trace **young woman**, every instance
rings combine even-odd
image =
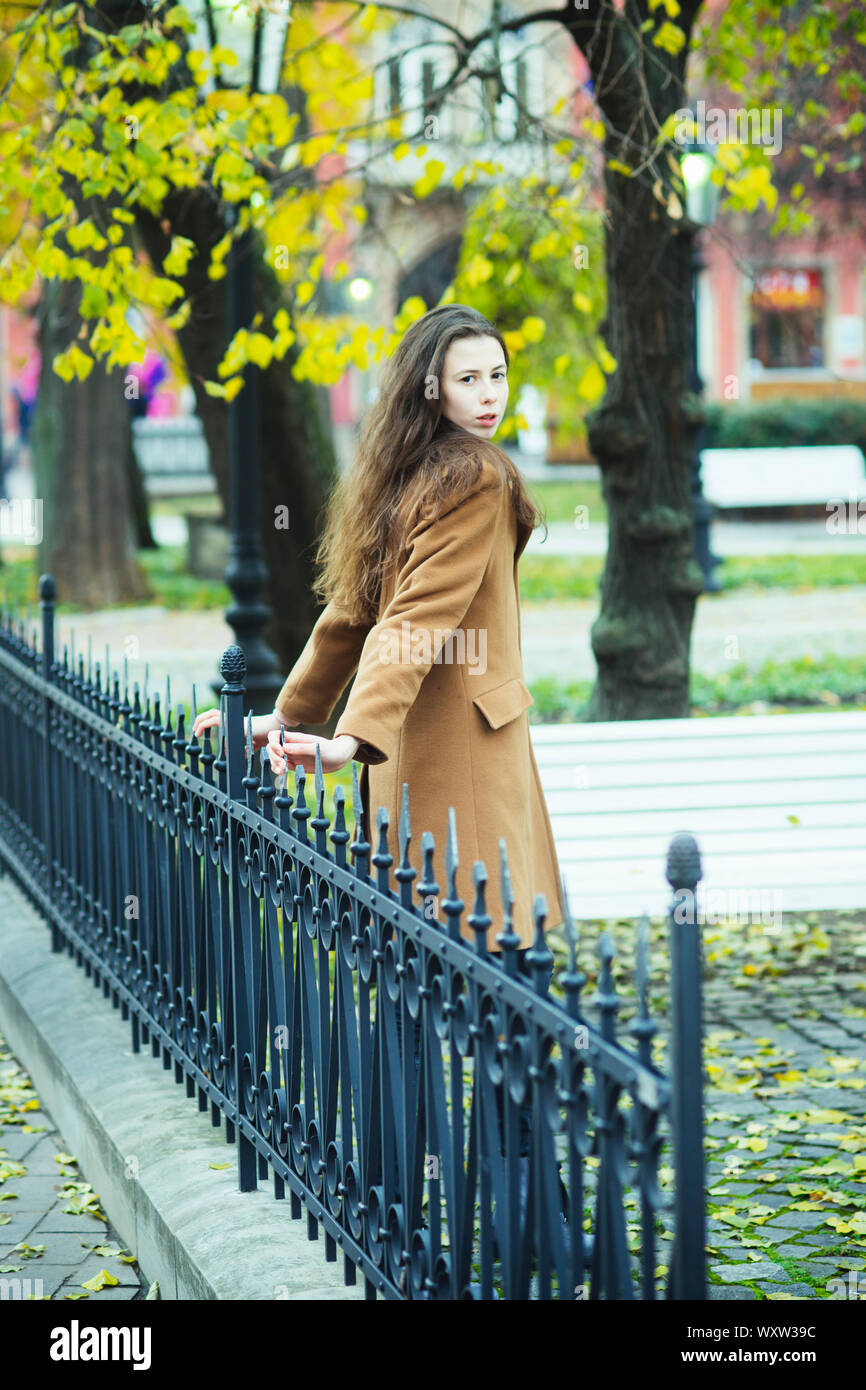
[[[478,312],[463,304],[434,308],[409,328],[383,373],[380,393],[366,419],[355,463],[336,486],[316,559],[321,573],[314,590],[328,602],[280,693],[273,714],[253,720],[254,739],[259,748],[267,744],[274,773],[299,763],[312,772],[318,742],[324,772],[337,771],[353,758],[364,764],[360,781],[369,838],[375,847],[377,809],[388,808],[390,850],[398,858],[397,834],[403,784],[407,782],[413,835],[410,856],[420,871],[420,833],[429,829],[435,838],[437,879],[443,884],[449,806],[455,809],[463,934],[475,940],[465,921],[473,906],[472,864],[483,859],[488,874],[489,949],[503,926],[499,842],[504,837],[514,898],[513,927],[524,949],[534,940],[534,895],[545,894],[548,930],[563,922],[560,876],[551,827],[530,740],[528,707],[534,702],[523,680],[516,563],[540,517],[512,460],[491,441],[508,404],[508,354],[502,334]],[[332,740],[292,730],[280,752],[278,727],[325,723],[352,675],[355,681]],[[194,734],[217,722],[218,710],[198,715]]]

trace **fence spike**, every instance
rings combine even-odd
[[[295,768],[295,775],[296,803],[292,815],[296,822],[297,828],[296,833],[299,839],[306,839],[306,822],[311,813],[306,802],[305,793],[306,773],[302,763],[298,763]]]
[[[435,910],[439,889],[439,885],[434,878],[433,860],[435,849],[435,843],[433,835],[430,831],[423,831],[421,838],[421,848],[423,863],[422,877],[417,886],[417,891],[422,901],[422,914],[427,921],[431,920],[438,926],[442,925]],[[427,899],[432,899],[434,910],[431,916],[426,909],[426,903]]]
[[[382,890],[388,890],[388,870],[393,861],[388,844],[389,817],[386,807],[380,805],[377,812],[378,843],[376,851],[372,857],[372,863],[378,868],[378,887]]]
[[[495,937],[503,952],[503,963],[509,975],[516,975],[517,971],[516,951],[520,946],[520,936],[514,931],[513,920],[514,896],[508,863],[506,843],[504,837],[499,837],[500,867],[500,886],[504,916],[503,930]]]
[[[345,847],[350,837],[346,827],[345,812],[345,794],[342,786],[337,786],[334,791],[334,798],[335,815],[330,838],[335,847],[334,856],[337,863],[341,866],[345,866],[346,860]]]
[[[219,710],[218,731],[217,760],[221,759],[223,755],[223,747],[225,732],[225,720],[224,716],[225,696],[221,691],[220,696]]]
[[[459,862],[456,828],[456,816],[454,806],[448,808],[448,829],[446,838],[445,859],[446,874],[448,881],[449,896],[456,897],[455,877]]]
[[[601,1035],[608,1041],[615,1041],[615,1018],[619,1008],[619,999],[614,984],[611,966],[615,953],[615,946],[610,933],[605,929],[600,935],[598,952],[601,963],[598,988],[595,1000],[601,1014]]]
[[[279,730],[279,739],[280,749],[283,754],[284,760],[284,770],[277,775],[275,784],[280,794],[285,794],[288,782],[288,761],[287,756],[284,751],[285,743],[285,738],[284,738],[286,726],[281,723]]]
[[[401,809],[398,824],[398,846],[400,851],[402,867],[408,867],[408,849],[411,838],[411,833],[409,803],[409,793],[408,782],[404,782],[401,803]]]
[[[416,871],[410,864],[408,855],[411,832],[409,809],[409,793],[408,782],[403,782],[400,813],[398,819],[398,840],[399,862],[394,874],[401,887],[401,902],[411,910],[412,906],[412,894],[411,885],[416,876]]]
[[[451,805],[448,809],[448,827],[446,839],[445,860],[447,887],[447,898],[443,900],[442,905],[448,919],[448,933],[455,942],[461,938],[460,925],[460,917],[464,904],[457,891],[456,882],[456,873],[459,866],[459,859],[456,826],[456,809]]]
[[[358,768],[357,762],[353,759],[352,768],[352,810],[355,828],[361,827],[361,835],[364,839],[363,814],[363,803],[360,791]]]
[[[561,877],[563,915],[567,945],[569,953],[568,964],[568,972],[575,975],[577,967],[576,955],[578,935],[570,911],[566,881],[564,872]]]
[[[314,784],[317,797],[317,815],[322,817],[324,806],[324,796],[325,788],[321,756],[321,746],[318,740],[315,746],[315,761]]]
[[[639,920],[637,939],[636,962],[636,984],[638,996],[639,1015],[641,1019],[649,1019],[648,998],[649,974],[649,920],[645,910]]]
[[[472,912],[467,919],[468,924],[476,934],[476,940],[475,944],[478,955],[487,956],[487,934],[493,920],[487,911],[486,902],[486,887],[488,880],[487,870],[483,861],[478,860],[473,863],[472,879],[475,890],[475,899]]]
[[[539,994],[547,994],[547,973],[553,961],[553,956],[545,940],[544,926],[548,913],[546,897],[542,892],[534,897],[533,908],[534,928],[535,934],[532,946],[527,950],[526,959],[535,976],[535,988]]]
[[[586,983],[587,976],[579,971],[577,965],[577,956],[578,934],[570,912],[565,874],[561,874],[561,878],[564,921],[568,948],[568,962],[566,971],[560,976],[560,982],[566,994],[566,1008],[573,1018],[580,1018],[579,998],[581,990]]]

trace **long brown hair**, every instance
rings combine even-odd
[[[313,585],[314,594],[348,611],[356,623],[377,621],[381,591],[396,565],[403,540],[417,520],[437,517],[471,491],[480,476],[484,457],[493,462],[510,485],[516,518],[534,528],[545,519],[526,491],[519,471],[504,450],[458,426],[442,415],[440,394],[445,355],[452,342],[463,337],[495,337],[509,363],[507,347],[500,331],[475,309],[465,305],[451,304],[434,308],[412,324],[384,368],[379,394],[364,422],[355,461],[338,482],[329,500],[325,528],[314,559],[320,575]]]

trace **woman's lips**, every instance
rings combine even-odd
[[[494,413],[489,415],[484,416],[476,417],[478,422],[483,423],[490,423],[494,421],[498,416]]]

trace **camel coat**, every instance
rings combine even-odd
[[[466,905],[460,919],[464,937],[475,942],[465,919],[474,906],[473,862],[482,859],[487,871],[486,904],[493,923],[487,935],[488,949],[499,949],[494,937],[503,929],[499,837],[505,838],[514,902],[513,926],[525,947],[534,940],[532,906],[536,893],[545,895],[548,912],[545,931],[563,922],[560,875],[551,826],[530,739],[528,708],[535,702],[523,680],[517,565],[532,529],[517,524],[509,487],[486,457],[475,490],[434,521],[420,521],[408,534],[388,595],[383,591],[375,625],[352,626],[332,602],[325,607],[274,706],[289,726],[325,723],[352,674],[356,677],[334,735],[349,734],[362,741],[354,758],[365,764],[360,781],[369,838],[375,851],[377,807],[388,808],[390,851],[399,864],[398,829],[403,783],[408,783],[411,827],[410,861],[421,879],[421,833],[429,829],[435,838],[434,876],[440,887],[439,903],[448,894],[444,861],[449,807],[454,807],[458,848],[457,891]]]

